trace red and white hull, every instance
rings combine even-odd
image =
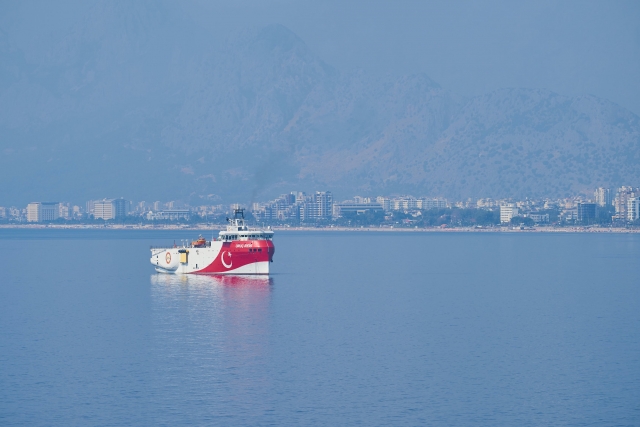
[[[268,275],[275,250],[272,240],[242,240],[228,241],[214,240],[206,247],[177,247],[152,249],[151,263],[158,272],[172,274],[211,274]]]

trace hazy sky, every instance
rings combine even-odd
[[[533,2],[493,1],[428,2],[424,1],[338,1],[306,2],[285,0],[273,2],[239,1],[232,7],[225,2],[214,3],[203,1],[198,3],[209,12],[193,17],[225,31],[242,24],[282,23],[298,34],[310,47],[329,63],[341,69],[360,67],[372,72],[400,73],[424,72],[445,87],[465,95],[478,94],[501,87],[525,87],[546,88],[569,95],[588,93],[612,100],[640,114],[640,2],[636,1],[537,1]]]
[[[167,2],[167,6],[185,19],[195,21],[219,39],[238,28],[278,23],[285,25],[299,35],[316,54],[338,69],[362,68],[370,72],[401,74],[423,72],[446,88],[463,95],[473,95],[504,87],[546,88],[568,95],[588,93],[615,101],[640,115],[640,1],[634,1],[473,1],[294,1],[290,0],[268,1],[243,0],[233,1],[193,1]],[[22,2],[2,1],[0,8],[0,26],[25,48],[36,48],[45,35],[62,31],[93,2]]]
[[[197,67],[221,52],[215,50],[227,37],[245,29],[281,23],[298,35],[315,55],[340,71],[363,69],[369,73],[401,75],[423,72],[451,92],[464,96],[480,95],[500,88],[540,88],[571,96],[589,94],[608,99],[640,115],[640,1],[426,1],[377,1],[225,0],[118,0],[106,3],[91,0],[29,1],[0,0],[0,53],[5,60],[0,65],[0,92],[4,97],[2,118],[7,130],[0,139],[0,149],[6,146],[15,156],[5,156],[0,176],[12,177],[10,166],[37,162],[38,178],[11,189],[15,198],[68,200],[74,197],[103,197],[109,193],[131,197],[177,198],[200,177],[181,185],[185,169],[193,172],[191,160],[183,158],[185,168],[178,169],[171,155],[145,158],[130,155],[158,149],[177,121],[190,138],[210,131],[209,116],[200,116],[215,100],[213,95],[202,102],[185,87],[206,87],[207,75]],[[140,184],[137,196],[124,193],[122,182],[79,179],[97,167],[131,169],[134,162],[148,161],[148,176],[175,171],[175,188],[150,196],[155,184]],[[211,184],[201,194],[219,194],[223,184]],[[190,119],[183,126],[176,116],[177,105]],[[80,149],[93,163],[77,162],[74,157]],[[609,134],[593,136],[615,148]],[[222,67],[228,73],[237,73],[237,69]],[[131,160],[129,167],[120,161]]]

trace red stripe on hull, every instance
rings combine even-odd
[[[272,241],[268,240],[249,240],[247,241],[236,241],[223,243],[221,250],[215,260],[209,265],[203,269],[196,271],[195,273],[213,274],[230,273],[239,268],[258,262],[272,262],[275,249]]]

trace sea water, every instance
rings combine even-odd
[[[271,278],[156,275],[149,261],[149,246],[197,237],[196,231],[0,230],[0,425],[247,425],[411,425],[449,426],[640,425],[640,234],[277,232]]]

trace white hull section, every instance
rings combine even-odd
[[[261,261],[249,264],[222,272],[208,273],[199,271],[194,268],[190,268],[187,266],[181,266],[173,270],[166,269],[158,266],[154,269],[159,273],[170,274],[188,274],[195,273],[208,274],[223,275],[227,274],[234,275],[268,275],[270,265],[269,261]]]

